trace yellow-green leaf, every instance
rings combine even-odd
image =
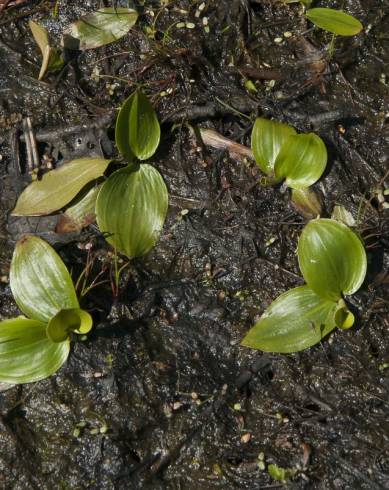
[[[361,241],[355,233],[344,224],[331,219],[317,219],[309,222],[303,230],[298,243],[298,258],[301,271],[308,286],[320,296],[329,300],[338,301],[342,294],[350,295],[357,291],[364,281],[367,265],[366,253]]]
[[[290,290],[278,297],[266,310],[260,319],[248,333],[242,342],[244,346],[268,352],[288,353],[295,352],[308,348],[316,344],[335,328],[335,313],[337,309],[337,303],[320,298],[307,286],[302,286]]]
[[[41,51],[42,55],[42,62],[38,80],[42,80],[47,70],[55,71],[61,68],[63,64],[63,60],[61,56],[60,51],[56,48],[51,48],[49,39],[48,32],[44,27],[33,21],[29,20],[29,26],[34,38]]]
[[[98,196],[96,206],[96,216],[99,229],[105,236],[107,241],[119,251],[131,258],[144,255],[153,247],[158,239],[164,224],[168,205],[168,193],[161,175],[155,168],[147,164],[141,164],[136,171],[130,166],[113,173],[103,185]]]
[[[256,161],[262,171],[268,175],[273,174],[275,162],[282,146],[289,136],[296,134],[296,132],[294,128],[286,124],[275,121],[262,118],[257,118],[253,127],[251,138],[251,146]]]
[[[44,174],[41,180],[37,180],[31,183],[20,195],[15,208],[12,213],[15,216],[32,216],[47,215],[64,207],[78,194],[85,185],[103,175],[110,161],[100,158],[82,158],[74,160]]]
[[[54,342],[62,342],[69,338],[71,333],[84,334],[88,333],[91,330],[93,323],[92,319],[89,313],[79,308],[72,309],[62,309],[52,318],[50,320],[47,326],[46,332],[49,339]]]
[[[55,373],[62,365],[66,360],[69,354],[70,345],[68,339],[60,343],[54,343],[46,336],[46,323],[20,317],[0,322],[0,381],[11,383],[25,383],[34,382],[48,377]]]
[[[363,26],[359,20],[352,16],[342,11],[328,8],[314,8],[306,11],[306,15],[309,20],[317,26],[325,30],[334,34],[346,36],[352,36],[358,34],[363,28]]]
[[[285,141],[276,159],[274,166],[275,176],[277,180],[281,180],[285,179],[287,186],[294,189],[304,189],[315,183],[321,176],[325,169],[327,161],[327,151],[324,143],[321,138],[313,133],[305,134],[292,135]]]
[[[38,237],[28,235],[19,240],[15,248],[11,264],[10,277],[10,284],[13,295],[21,311],[27,316],[35,320],[47,323],[59,310],[66,309],[79,308],[79,304],[70,274],[60,257],[48,243]]]
[[[157,116],[151,104],[146,96],[141,91],[135,91],[123,104],[117,117],[115,134],[116,144],[120,152],[128,161],[133,161],[134,155],[140,160],[145,160],[151,157],[155,153],[160,141],[160,127]]]
[[[64,46],[69,49],[84,50],[96,48],[113,42],[125,36],[137,21],[138,15],[136,11],[128,8],[109,7],[107,8],[102,8],[95,12],[87,14],[75,22],[66,30],[63,41]]]

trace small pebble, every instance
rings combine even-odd
[[[193,29],[195,28],[195,24],[190,22],[186,23],[186,28],[189,29]]]
[[[242,443],[247,443],[249,442],[251,438],[251,434],[249,433],[245,433],[247,434],[242,435],[241,440]]]
[[[278,37],[274,39],[274,42],[278,44],[282,43],[283,39],[280,37]]]

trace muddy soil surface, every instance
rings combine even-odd
[[[23,219],[8,216],[28,180],[23,129],[25,117],[31,117],[41,159],[46,154],[54,164],[81,155],[117,156],[113,140],[114,112],[133,90],[141,85],[152,100],[162,123],[163,141],[152,163],[161,171],[170,192],[169,216],[159,243],[146,258],[134,261],[123,276],[119,299],[113,302],[110,284],[101,285],[86,296],[84,305],[94,316],[95,328],[85,341],[75,343],[68,362],[54,377],[34,384],[2,388],[0,395],[0,489],[160,489],[189,490],[290,488],[297,489],[389,489],[389,392],[388,305],[389,229],[388,212],[374,196],[374,190],[387,186],[389,133],[388,114],[388,40],[389,4],[383,0],[325,0],[315,5],[342,8],[359,18],[365,27],[361,35],[338,40],[333,59],[327,63],[325,49],[330,37],[304,22],[299,5],[257,0],[185,0],[128,2],[142,14],[129,36],[109,46],[82,53],[68,53],[65,70],[38,83],[40,55],[28,29],[29,18],[43,23],[49,30],[53,42],[59,44],[62,31],[72,21],[105,2],[58,1],[58,17],[53,17],[53,2],[26,2],[3,9],[0,18],[0,167],[1,319],[19,314],[6,281],[14,243],[22,233],[36,233],[54,244],[76,278],[87,262],[86,242],[92,245],[96,273],[108,247],[93,225],[76,235],[55,234],[56,217]],[[289,194],[281,189],[262,186],[254,163],[199,144],[190,128],[211,128],[247,146],[255,115],[280,119],[303,131],[315,130],[324,140],[330,152],[329,168],[314,189],[321,195],[327,217],[338,203],[352,213],[367,244],[369,270],[365,284],[351,300],[358,321],[350,331],[337,331],[314,348],[292,355],[267,354],[241,347],[239,341],[277,295],[302,283],[295,253],[298,236],[306,220],[291,206]],[[273,480],[266,468],[270,463],[297,471],[286,484]],[[248,79],[255,83],[255,90],[246,90]]]

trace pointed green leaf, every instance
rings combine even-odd
[[[97,196],[101,186],[102,185],[95,186],[87,191],[77,202],[67,208],[65,212],[59,217],[56,228],[56,233],[66,233],[78,231],[90,224],[95,220],[95,208]]]
[[[38,237],[32,236],[24,236],[16,245],[11,263],[10,278],[10,284],[13,295],[21,311],[30,318],[47,323],[60,309],[79,308],[79,305],[72,280],[66,267],[61,259],[50,245]]]
[[[366,254],[362,243],[356,234],[348,226],[331,219],[318,219],[309,222],[303,230],[298,243],[298,258],[301,271],[307,284],[320,296],[329,300],[338,301],[342,294],[350,295],[357,291],[364,281],[367,265]]]
[[[290,136],[285,142],[278,155],[274,165],[275,177],[279,180],[286,179],[286,185],[294,189],[304,189],[315,183],[321,176],[325,169],[327,161],[327,151],[325,146],[320,137],[312,133],[308,134],[302,134]]]
[[[262,118],[257,118],[253,127],[251,138],[251,146],[256,161],[262,171],[268,175],[273,174],[275,161],[282,146],[289,136],[296,134],[296,132],[294,128],[286,124],[275,121]]]
[[[102,8],[97,11],[84,16],[72,24],[65,33],[63,40],[63,44],[67,49],[84,50],[96,48],[113,42],[126,35],[137,21],[138,15],[136,11],[128,8]]]
[[[340,10],[336,10],[328,8],[314,8],[307,11],[306,15],[309,20],[317,26],[325,30],[334,34],[346,36],[352,36],[358,34],[363,28],[363,27],[360,21],[352,16]]]
[[[12,213],[15,216],[37,216],[49,214],[62,208],[72,200],[80,191],[85,185],[103,175],[110,161],[100,158],[83,158],[74,160],[44,174],[41,180],[37,180],[31,183],[20,195],[15,208]]]
[[[46,332],[49,339],[53,342],[62,342],[69,338],[71,333],[84,334],[88,333],[91,329],[93,325],[92,319],[88,312],[78,308],[73,309],[64,309],[59,311],[48,323]]]
[[[0,381],[11,383],[23,383],[34,382],[48,377],[55,373],[62,365],[66,360],[69,354],[70,345],[68,340],[60,343],[54,343],[46,336],[46,324],[38,321],[20,317],[0,322]]]
[[[141,160],[145,160],[151,157],[155,153],[160,141],[160,127],[157,116],[151,104],[146,96],[141,92],[137,91],[130,96],[124,103],[121,108],[117,118],[115,135],[116,139],[116,144],[121,154],[129,161],[133,160],[134,155]]]
[[[119,251],[131,258],[144,255],[154,246],[163,228],[168,206],[168,195],[166,186],[159,172],[149,164],[141,164],[139,169],[135,170],[129,166],[113,173],[103,185],[98,196],[96,206],[96,213],[97,221],[100,231],[105,234],[107,241]]]
[[[40,49],[43,57],[40,72],[38,77],[38,81],[42,79],[48,67],[50,56],[50,52],[51,50],[49,42],[49,38],[47,30],[34,21],[30,20],[29,25],[34,38]]]
[[[316,295],[307,285],[292,289],[281,295],[268,307],[260,319],[248,333],[242,341],[242,345],[268,352],[288,353],[295,352],[311,347],[317,343],[336,327],[334,317],[337,306],[335,302],[325,300]]]

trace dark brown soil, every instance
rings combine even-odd
[[[61,74],[38,82],[40,55],[26,24],[30,18],[46,24],[55,43],[68,23],[105,2],[59,1],[59,18],[52,17],[54,1],[31,2],[7,8],[0,15],[0,273],[7,276],[14,241],[25,232],[37,233],[55,245],[76,278],[86,262],[83,244],[91,241],[98,258],[106,254],[108,247],[93,225],[80,234],[58,235],[54,232],[57,217],[22,219],[8,216],[27,180],[22,125],[26,116],[31,116],[41,157],[46,152],[57,162],[82,155],[118,156],[113,141],[114,111],[139,84],[151,98],[162,122],[163,141],[153,161],[164,177],[170,192],[170,213],[158,246],[145,258],[134,262],[122,279],[120,298],[114,302],[109,284],[93,290],[84,303],[94,316],[96,328],[86,341],[75,343],[69,361],[54,377],[37,383],[12,387],[0,392],[0,489],[163,489],[186,490],[290,488],[295,489],[389,489],[389,387],[388,310],[389,228],[388,211],[373,196],[375,188],[387,186],[389,134],[388,3],[384,0],[321,1],[314,5],[342,8],[359,18],[366,28],[359,36],[337,40],[334,58],[327,64],[325,47],[330,38],[304,22],[299,4],[286,5],[270,0],[206,0],[198,18],[195,14],[203,2],[186,0],[128,2],[142,14],[131,34],[113,45],[82,53],[67,53],[67,65]],[[260,186],[254,163],[234,158],[227,153],[198,145],[190,127],[211,128],[247,146],[255,115],[278,118],[303,131],[314,130],[325,140],[330,156],[327,172],[315,186],[329,216],[335,204],[343,204],[359,222],[359,229],[366,241],[370,269],[365,283],[351,301],[358,320],[352,330],[336,332],[318,346],[294,355],[271,355],[241,347],[239,341],[276,296],[301,282],[295,251],[298,237],[306,220],[291,206],[289,195],[280,189]],[[7,284],[0,285],[0,316],[5,318],[19,314]],[[266,467],[271,463],[297,472],[286,484],[273,480]],[[255,83],[257,92],[247,92],[243,73]],[[90,78],[95,66],[102,78]],[[176,27],[189,21],[195,28]],[[106,84],[116,84],[111,96]],[[208,18],[209,34],[203,28]]]

